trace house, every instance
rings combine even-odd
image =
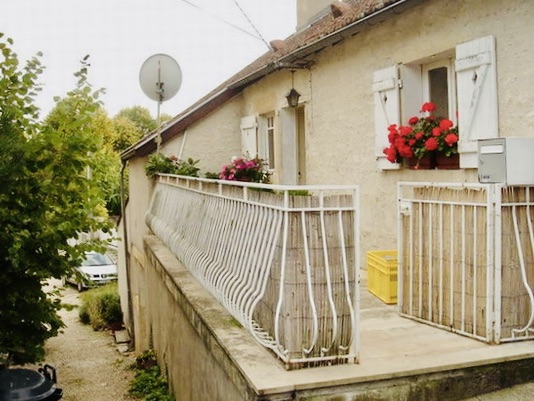
[[[257,154],[267,161],[272,183],[288,185],[359,185],[361,201],[360,256],[371,250],[397,248],[397,182],[404,181],[478,183],[478,140],[503,137],[532,137],[529,127],[534,120],[528,83],[534,79],[534,56],[528,39],[534,32],[530,23],[534,14],[534,3],[527,0],[511,0],[505,3],[495,0],[347,0],[338,2],[302,0],[298,2],[298,30],[287,39],[271,41],[272,49],[173,119],[158,132],[149,135],[123,153],[122,158],[129,170],[130,197],[125,209],[121,227],[125,246],[120,253],[122,261],[120,287],[127,323],[135,337],[136,349],[140,351],[152,346],[157,335],[146,321],[151,286],[147,266],[151,257],[147,249],[145,214],[150,207],[154,183],[143,172],[149,155],[156,151],[156,137],[161,134],[163,154],[198,159],[202,171],[216,172],[234,156]],[[411,117],[420,115],[422,104],[430,101],[438,105],[438,109],[459,128],[459,165],[452,169],[411,169],[405,160],[396,164],[389,161],[383,151],[388,145],[388,126],[406,124]],[[289,105],[286,97],[294,89],[299,95],[296,105]]]

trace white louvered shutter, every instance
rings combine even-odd
[[[257,144],[257,127],[256,116],[246,116],[241,119],[240,130],[241,128],[241,141],[242,155],[250,158],[254,158],[258,155]]]
[[[388,137],[388,128],[390,124],[400,124],[400,104],[397,66],[393,66],[381,70],[375,71],[373,75],[373,88],[375,115],[375,152],[378,168],[381,170],[390,170],[399,169],[400,165],[396,163],[390,163],[383,153],[383,149],[389,146]]]
[[[495,41],[494,36],[488,36],[461,44],[456,47],[456,55],[455,68],[457,76],[458,114],[460,168],[476,168],[478,164],[477,159],[477,139],[494,138],[499,137],[498,126],[498,108],[497,85]]]

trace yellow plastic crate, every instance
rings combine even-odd
[[[376,296],[384,302],[388,304],[393,304],[397,303],[397,250],[383,250],[379,251],[367,251],[367,284],[369,292]]]

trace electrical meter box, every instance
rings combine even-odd
[[[534,138],[496,138],[494,139],[483,139],[478,141],[478,175],[480,183],[501,183],[507,185],[534,185]]]

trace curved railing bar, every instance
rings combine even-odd
[[[513,335],[523,333],[525,333],[530,330],[532,325],[534,321],[534,295],[528,281],[525,264],[522,246],[520,240],[520,236],[519,229],[517,221],[517,216],[516,207],[514,204],[512,207],[513,222],[517,248],[519,254],[519,258],[520,264],[522,281],[530,300],[530,318],[526,326],[520,329],[512,329]],[[532,224],[528,216],[529,230],[531,241],[533,237]],[[532,242],[531,244],[534,250],[534,245]]]
[[[341,241],[341,246],[342,262],[344,282],[347,306],[348,306],[351,323],[351,331],[355,331],[356,320],[353,303],[350,294],[348,265],[347,261],[346,252],[346,246],[344,237],[344,233],[342,216],[342,212],[340,210],[338,213],[338,225],[340,230],[339,234]],[[353,335],[349,335],[349,343],[345,346],[341,344],[338,346],[341,350],[345,351],[349,349],[352,343]]]
[[[286,210],[284,213],[284,219],[283,224],[284,228],[283,232],[282,251],[281,259],[280,280],[281,284],[284,282],[286,264],[287,246],[289,219],[289,212]],[[284,296],[283,285],[279,286],[279,296],[276,309],[274,320],[274,340],[279,346],[279,350],[276,352],[286,352],[288,349],[284,349],[280,342],[279,329],[279,323],[282,305],[283,304]],[[287,194],[284,195],[285,199],[284,202],[287,206]]]
[[[301,211],[301,223],[302,227],[303,243],[305,258],[306,274],[308,294],[311,310],[312,308],[313,330],[313,334],[311,343],[309,348],[303,348],[302,351],[306,354],[311,353],[316,344],[318,336],[318,320],[316,307],[313,292],[311,273],[311,268],[310,263],[308,243],[307,238],[305,217],[305,213]]]
[[[324,210],[321,210],[320,214],[321,230],[325,268],[325,275],[326,279],[328,300],[330,308],[332,315],[332,333],[331,342],[328,347],[321,347],[321,352],[324,353],[330,352],[329,351],[335,342],[337,337],[338,325],[337,318],[337,314],[332,292],[332,285],[330,271],[330,266],[328,254],[328,249],[326,235],[327,237],[326,230],[324,219]],[[322,205],[324,202],[322,194],[321,195],[320,201]]]

